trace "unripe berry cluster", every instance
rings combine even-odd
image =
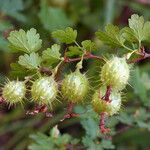
[[[61,93],[64,99],[65,99],[68,101],[75,103],[77,103],[83,100],[86,96],[89,88],[89,84],[88,80],[84,74],[80,73],[79,69],[78,71],[77,69],[76,71],[65,76],[64,80],[62,81],[61,88]],[[31,88],[30,86],[30,92],[32,97],[31,100],[41,105],[51,105],[54,100],[57,99],[58,91],[59,91],[58,87],[58,83],[55,81],[54,76],[49,76],[51,77],[40,77],[34,81],[30,81],[32,82]],[[26,88],[25,82],[21,81],[10,81],[6,83],[3,88],[3,93],[2,95],[6,102],[10,104],[15,104],[19,102],[21,103],[25,97],[26,91],[27,91]]]
[[[103,85],[99,90],[97,90],[93,96],[92,103],[93,109],[98,113],[106,112],[108,115],[112,115],[117,113],[120,109],[121,105],[121,91],[124,89],[128,82],[130,72],[130,68],[128,64],[126,62],[125,58],[113,57],[104,64],[101,71],[100,78]],[[108,93],[107,88],[110,87],[111,87],[110,92],[109,90],[110,94],[109,97],[105,97]]]
[[[121,90],[123,90],[128,82],[130,69],[129,65],[126,62],[125,58],[113,57],[104,64],[101,71],[100,78],[103,86],[98,89],[94,94],[92,98],[92,104],[94,111],[98,113],[99,114],[103,112],[105,112],[109,115],[111,115],[116,114],[119,110],[121,106]],[[89,87],[89,82],[86,76],[80,72],[79,68],[73,72],[65,76],[65,77],[61,83],[61,94],[65,100],[69,102],[76,103],[82,102],[85,98],[88,93]],[[44,76],[45,77],[40,77],[34,81],[32,81],[32,84],[30,88],[30,91],[32,98],[33,101],[41,105],[51,105],[54,100],[57,99],[57,96],[59,92],[58,84],[55,80],[53,75],[52,75],[48,77]],[[3,93],[2,95],[5,100],[10,104],[14,104],[22,101],[25,98],[26,90],[27,92],[25,82],[21,81],[8,81],[3,88]],[[109,97],[106,97],[107,91],[107,87],[111,87],[111,89]]]

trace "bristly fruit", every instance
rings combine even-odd
[[[15,104],[19,102],[22,103],[23,98],[25,97],[26,89],[25,83],[21,81],[8,81],[3,88],[2,94],[3,98],[7,101],[5,102],[8,102],[10,105]]]
[[[101,80],[103,84],[103,85],[107,86],[111,86],[114,90],[120,91],[123,90],[128,82],[130,72],[130,68],[128,64],[126,62],[125,58],[113,57],[113,58],[107,61],[102,68],[101,73]]]
[[[89,88],[89,84],[88,80],[84,74],[80,73],[80,71],[78,70],[74,71],[76,72],[71,73],[65,77],[65,78],[62,83],[62,87],[61,88],[62,94],[64,97],[65,98],[69,101],[74,102],[72,103],[77,103],[83,100],[86,96]]]
[[[57,83],[52,76],[50,77],[41,77],[35,81],[34,80],[33,84],[31,88],[31,91],[32,99],[36,102],[40,104],[51,105],[51,104],[56,98],[58,91],[58,85]]]
[[[104,96],[106,92],[106,88],[102,87],[102,88],[99,89],[101,90],[97,90],[94,94],[92,100],[92,104],[94,111],[98,113],[99,114],[103,112],[105,112],[109,115],[113,115],[117,113],[120,109],[121,105],[121,94],[119,92],[115,91],[111,91],[111,94],[109,99],[111,100],[109,101],[107,101],[103,99],[103,95]]]

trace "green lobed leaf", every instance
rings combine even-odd
[[[77,35],[77,31],[72,29],[71,27],[68,27],[64,30],[59,30],[52,32],[52,37],[57,39],[61,42],[63,43],[70,44],[74,42],[75,42]]]
[[[150,21],[147,21],[144,25],[143,31],[144,37],[144,41],[149,42],[150,44]]]
[[[27,54],[19,56],[19,60],[18,63],[24,67],[28,69],[37,69],[41,62],[41,59],[38,54],[33,52],[34,53],[28,54],[30,55]]]
[[[66,52],[66,55],[69,57],[77,56],[81,56],[83,54],[83,50],[82,52],[79,47],[75,46],[70,46],[68,47],[69,51]]]
[[[90,40],[86,40],[82,41],[81,45],[82,45],[84,50],[89,51],[93,51],[97,49],[96,44]]]
[[[38,133],[36,134],[30,135],[30,138],[34,140],[34,142],[30,144],[28,148],[30,149],[28,150],[61,150],[66,149],[66,145],[68,144],[72,144],[72,146],[77,144],[78,142],[77,140],[72,138],[73,137],[68,134],[62,134],[64,135],[59,134],[56,136],[55,136],[51,133],[49,136],[45,135],[42,133]],[[75,140],[74,143],[70,143],[74,140]],[[52,129],[53,131],[53,128]]]
[[[45,150],[53,149],[54,148],[54,144],[51,140],[50,137],[47,136],[42,133],[39,132],[39,133],[32,135],[30,135],[30,139],[31,137],[35,142],[30,145],[29,144],[29,148],[28,146],[29,150],[42,150],[40,149]]]
[[[10,64],[11,68],[11,71],[9,75],[11,75],[9,76],[14,78],[18,77],[20,79],[24,79],[25,76],[29,76],[35,74],[36,73],[35,70],[28,70],[20,65],[21,64],[16,63],[12,63]]]
[[[132,36],[136,37],[136,38],[139,42],[143,41],[147,41],[150,42],[150,21],[145,22],[143,16],[138,16],[137,14],[133,14],[129,20],[129,26],[131,30],[132,28]],[[134,36],[133,34],[134,32]]]
[[[53,64],[57,62],[61,59],[60,46],[61,45],[55,44],[50,47],[52,48],[47,48],[47,49],[43,51],[42,55],[42,59],[45,61],[47,61],[51,64]]]
[[[8,40],[10,43],[10,48],[14,51],[22,51],[26,53],[30,53],[38,51],[41,47],[42,43],[42,39],[41,41],[39,34],[36,31],[36,29],[32,28],[26,32],[25,31],[21,29],[18,31],[12,31],[9,36],[8,39]]]
[[[134,33],[134,30],[128,27],[123,27],[125,28],[121,29],[122,34],[126,41],[128,41],[132,43],[137,42],[137,39]]]
[[[136,38],[140,41],[144,40],[143,39],[143,34],[144,20],[143,16],[138,16],[137,14],[133,14],[129,20],[129,26],[132,30],[133,28],[134,34],[135,32]]]
[[[100,31],[100,30],[96,32],[96,36],[102,41],[107,44],[114,47],[122,47],[123,44],[125,39],[124,38],[121,33],[118,27],[111,24],[108,24],[107,26],[106,24],[105,31]]]
[[[132,84],[134,91],[134,92],[138,97],[139,95],[140,100],[142,101],[145,106],[150,106],[150,103],[147,96],[146,88],[144,84],[141,80],[141,78],[140,71],[138,67],[135,68],[133,74],[134,72],[134,75],[132,79]]]
[[[104,149],[115,149],[115,146],[113,145],[111,140],[102,140],[101,145]]]
[[[64,10],[60,8],[56,8],[48,6],[47,2],[44,0],[42,0],[41,3],[41,9],[39,14],[39,18],[40,18],[42,25],[43,23],[44,28],[50,31],[58,30],[59,29],[63,29],[67,27],[67,26],[71,26],[72,24],[72,23],[68,17],[67,16]]]

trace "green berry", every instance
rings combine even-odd
[[[3,88],[2,97],[3,95],[3,97],[6,101],[6,102],[10,103],[10,105],[20,102],[20,104],[25,96],[26,90],[26,88],[25,83],[21,81],[9,81]]]
[[[93,96],[92,100],[92,104],[94,111],[98,113],[99,114],[103,112],[105,112],[109,115],[113,115],[117,113],[120,109],[121,105],[121,94],[116,91],[112,91],[110,97],[110,102],[106,102],[108,101],[102,99],[102,98],[105,94],[106,92],[106,88],[102,88],[99,90],[97,90]]]
[[[82,101],[86,96],[89,88],[89,84],[88,80],[84,74],[80,73],[80,71],[76,70],[75,72],[71,73],[65,77],[65,78],[62,83],[62,88],[61,86],[62,95],[65,97],[63,98],[69,99],[67,100],[75,103]]]
[[[58,91],[58,87],[57,83],[52,76],[50,77],[42,77],[33,82],[33,84],[31,88],[31,91],[32,99],[36,102],[40,104],[44,104],[48,105],[48,104],[52,105],[51,104],[56,98]]]
[[[120,91],[125,88],[125,87],[128,82],[130,72],[130,68],[128,64],[126,62],[125,58],[113,57],[113,58],[106,62],[102,68],[101,73],[101,79],[102,83],[106,86],[112,86],[113,89],[119,91]]]

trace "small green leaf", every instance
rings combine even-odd
[[[134,33],[134,30],[128,27],[124,27],[123,30],[122,28],[120,32],[122,32],[122,34],[126,41],[128,41],[132,43],[134,43],[138,41]]]
[[[138,16],[137,14],[133,14],[129,20],[129,25],[130,29],[134,30],[133,31],[132,36],[134,32],[134,35],[139,42],[146,41],[150,42],[150,21],[145,22],[143,16]]]
[[[131,124],[135,121],[134,120],[133,116],[126,114],[128,113],[123,112],[119,114],[121,115],[118,116],[118,120],[122,122],[123,123],[130,125],[133,125]]]
[[[37,68],[40,64],[41,63],[41,59],[38,54],[33,52],[34,53],[29,54],[31,55],[25,54],[24,56],[20,56],[19,59],[18,63],[28,69],[37,69]]]
[[[139,41],[142,41],[143,39],[143,34],[144,20],[143,16],[138,16],[137,14],[133,14],[129,20],[129,26],[132,30],[133,29],[134,32],[136,37]]]
[[[35,74],[36,73],[35,70],[27,70],[26,68],[22,67],[23,66],[17,63],[12,63],[10,64],[11,68],[11,71],[9,75],[14,78],[15,76],[15,78],[18,77],[20,79],[24,79],[24,77],[30,75],[28,76]]]
[[[132,85],[134,90],[134,92],[138,97],[139,95],[140,100],[142,101],[145,106],[150,106],[150,102],[149,102],[147,94],[145,85],[144,84],[141,80],[140,69],[137,67],[135,68],[133,73],[134,73],[133,77],[131,81],[132,81]]]
[[[111,24],[108,24],[105,28],[105,33],[104,31],[100,31],[100,29],[97,33],[96,31],[96,36],[102,41],[107,44],[114,47],[122,47],[125,40],[121,33],[122,32],[120,32],[118,27]]]
[[[92,51],[96,50],[96,44],[90,40],[84,40],[86,41],[82,41],[81,45],[82,45],[84,50],[88,51]]]
[[[83,50],[82,52],[79,47],[75,46],[70,46],[68,49],[70,50],[66,52],[66,55],[69,57],[77,56],[81,56],[83,54]]]
[[[111,140],[102,140],[101,145],[104,149],[115,149],[115,146],[113,145]]]
[[[150,21],[147,21],[144,25],[143,31],[144,37],[144,41],[149,42],[150,44]]]
[[[77,31],[72,29],[73,28],[68,27],[64,30],[59,30],[52,32],[52,36],[53,38],[57,38],[60,42],[68,44],[70,44],[74,42],[75,42],[77,35]]]
[[[60,59],[61,53],[59,52],[60,50],[60,45],[56,44],[55,44],[50,47],[52,48],[47,48],[47,49],[43,51],[42,55],[42,59],[49,62],[51,64],[58,62],[61,58]]]
[[[86,135],[88,135],[91,139],[95,139],[98,135],[99,128],[97,122],[98,121],[96,121],[92,118],[88,118],[86,119],[82,119],[81,124],[85,130],[86,131]]]
[[[11,32],[9,38],[8,36],[8,40],[10,43],[10,48],[14,51],[22,51],[28,53],[36,52],[37,51],[41,48],[42,42],[38,33],[36,33],[36,29],[32,28],[26,32],[25,31],[21,29],[18,31],[13,31]]]

